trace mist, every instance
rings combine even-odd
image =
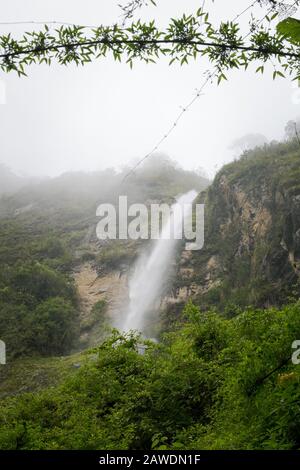
[[[142,158],[153,148],[170,127],[181,110],[194,95],[203,82],[203,73],[210,67],[205,60],[190,63],[187,67],[169,66],[167,61],[145,65],[138,62],[131,71],[127,64],[115,64],[110,58],[89,64],[82,68],[71,66],[65,67],[54,64],[50,68],[44,65],[30,67],[28,78],[18,78],[14,73],[1,75],[1,94],[4,98],[0,107],[1,151],[0,162],[19,175],[40,177],[61,175],[66,172],[97,171],[113,166],[118,170],[130,165]],[[169,155],[187,170],[203,167],[211,178],[221,166],[234,158],[236,154],[230,147],[232,142],[247,134],[263,134],[268,141],[282,139],[285,123],[299,115],[299,97],[296,83],[285,79],[272,80],[272,71],[268,69],[263,76],[256,75],[253,69],[246,72],[237,71],[228,73],[229,80],[218,86],[211,84],[206,87],[201,97],[185,115],[175,130],[158,150]],[[120,11],[117,1],[87,1],[84,8],[79,0],[61,2],[57,0],[41,2],[30,0],[21,3],[13,0],[2,6],[2,21],[65,21],[90,25],[120,21]],[[197,0],[186,1],[172,0],[172,2],[158,2],[157,8],[150,6],[139,11],[139,15],[145,20],[155,18],[161,26],[165,26],[170,18],[194,11],[200,6]],[[247,0],[235,1],[231,0],[226,2],[207,2],[207,8],[215,21],[231,19],[248,5]],[[0,27],[1,33],[9,32],[18,37],[24,30],[41,28],[39,25],[2,25]],[[254,11],[258,18],[264,13],[257,6]],[[249,19],[246,14],[242,22],[247,27]],[[274,105],[277,113],[274,118]]]

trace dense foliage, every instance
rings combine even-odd
[[[252,449],[298,449],[300,444],[299,367],[291,363],[292,343],[300,334],[300,304],[296,303],[281,309],[258,310],[248,309],[229,321],[212,312],[202,314],[193,304],[188,304],[184,311],[183,322],[158,345],[149,343],[145,355],[138,354],[137,345],[140,339],[133,334],[122,336],[116,332],[92,354],[88,363],[62,385],[37,394],[26,394],[2,401],[0,416],[0,448],[5,449],[143,449],[160,448],[181,449],[185,448]]]
[[[38,353],[47,355],[64,353],[70,350],[76,335],[76,326],[78,319],[76,293],[71,281],[66,274],[58,272],[44,263],[37,261],[26,261],[22,263],[18,262],[13,266],[3,265],[0,277],[0,326],[1,338],[8,346],[7,355],[11,358],[18,355]]]

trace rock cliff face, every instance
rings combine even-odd
[[[275,144],[249,152],[239,160],[224,167],[217,175],[210,187],[199,195],[198,202],[205,202],[205,239],[204,248],[199,251],[184,251],[174,260],[173,273],[170,279],[166,280],[167,288],[161,306],[166,322],[178,315],[186,301],[191,298],[204,309],[213,307],[230,315],[235,313],[235,308],[250,305],[261,307],[284,304],[291,296],[299,297],[300,275],[300,149],[296,142]],[[145,248],[135,241],[129,241],[125,244],[115,242],[100,249],[99,254],[95,248],[93,265],[97,272],[98,295],[94,294],[94,284],[92,289],[92,302],[105,298],[108,302],[108,317],[113,318],[115,310],[113,298],[119,299],[119,291],[122,292],[118,306],[126,304],[126,290],[131,267],[139,251]],[[109,292],[99,294],[99,289],[108,279],[110,286]],[[114,275],[120,271],[122,275]]]
[[[243,306],[251,304],[262,306],[274,305],[284,303],[290,295],[299,296],[300,250],[300,149],[294,143],[279,144],[250,152],[240,160],[224,167],[219,173],[208,190],[200,196],[199,201],[205,202],[205,244],[202,250],[195,252],[183,252],[178,268],[176,283],[170,303],[186,301],[191,296],[203,307],[217,306],[222,309],[231,304]]]
[[[74,278],[77,288],[80,304],[80,317],[81,333],[80,342],[84,345],[93,346],[99,343],[103,337],[103,322],[105,321],[114,326],[117,322],[122,314],[128,302],[128,276],[120,271],[114,270],[109,273],[99,276],[95,268],[92,263],[87,262],[77,268],[79,269],[74,273]],[[103,305],[100,313],[99,318],[95,317],[94,307],[98,304]]]

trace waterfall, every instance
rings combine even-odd
[[[133,329],[141,332],[145,334],[147,327],[153,318],[154,313],[159,305],[164,283],[170,271],[171,266],[179,241],[173,237],[168,237],[170,231],[174,233],[181,227],[183,219],[183,211],[177,211],[178,207],[183,208],[184,204],[191,204],[197,195],[196,191],[192,190],[178,198],[176,202],[171,208],[171,214],[168,220],[162,228],[159,239],[155,241],[150,253],[141,255],[136,264],[134,272],[129,282],[129,304],[121,321],[120,329],[126,331]]]

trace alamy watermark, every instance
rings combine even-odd
[[[5,365],[6,363],[6,346],[4,342],[5,341],[0,340],[0,364]]]
[[[294,340],[292,344],[292,349],[296,350],[293,352],[291,360],[294,365],[299,365],[300,363],[300,340]]]
[[[160,239],[169,240],[179,240],[184,239],[188,241],[185,245],[185,250],[201,250],[204,244],[204,204],[194,204],[191,202],[180,202],[176,203],[171,206],[167,204],[151,204],[149,208],[144,204],[136,203],[128,206],[127,196],[119,196],[119,204],[117,209],[113,204],[105,203],[98,206],[96,213],[97,217],[101,217],[96,229],[97,237],[101,240],[114,239],[127,240],[147,239],[156,240]]]

